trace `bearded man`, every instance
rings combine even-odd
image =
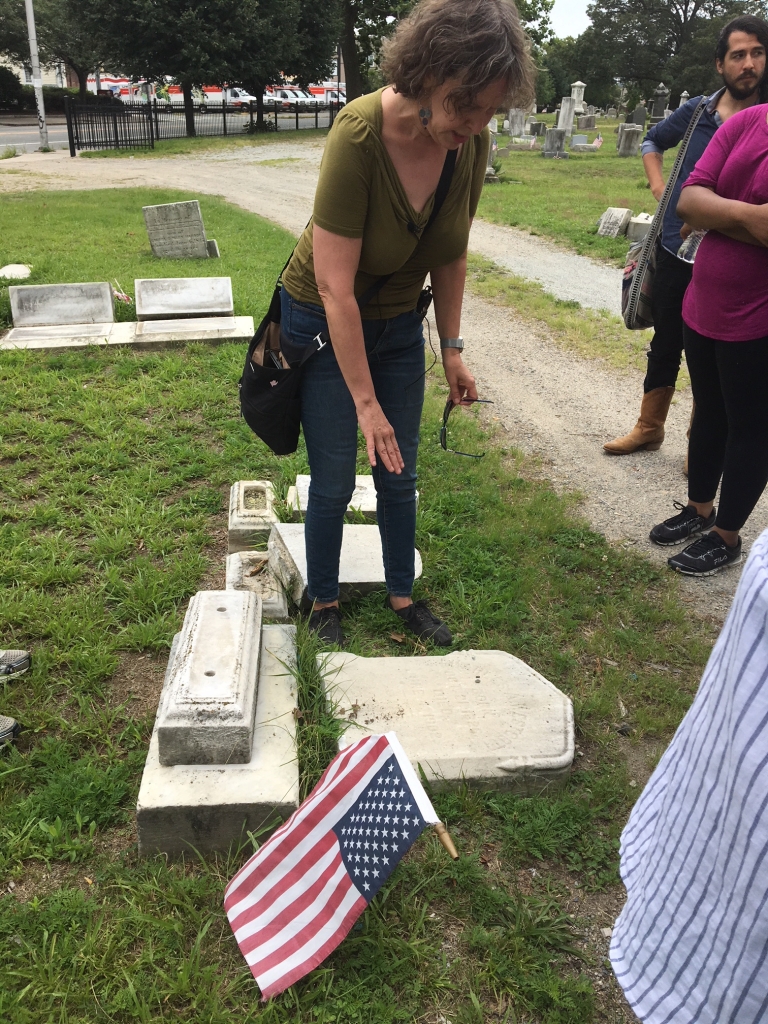
[[[718,41],[715,54],[716,67],[724,86],[710,96],[693,133],[663,221],[652,300],[652,308],[655,332],[650,346],[639,420],[631,432],[604,444],[604,450],[611,455],[624,455],[640,450],[657,450],[664,439],[664,426],[675,388],[683,351],[682,301],[692,276],[693,264],[677,256],[684,239],[680,234],[684,224],[676,212],[682,186],[719,127],[735,113],[768,99],[766,76],[766,55],[768,51],[768,23],[757,17],[746,15],[735,18],[724,27]],[[657,202],[664,192],[663,153],[680,143],[703,97],[698,96],[690,99],[667,118],[650,128],[642,145],[643,164],[650,188]],[[687,455],[684,470],[687,476]]]

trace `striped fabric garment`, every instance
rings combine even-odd
[[[768,530],[754,544],[723,631],[711,655],[696,698],[632,812],[621,839],[621,873],[629,895],[614,929],[610,953],[615,973],[635,1014],[646,1024],[754,1024],[768,1021]]]
[[[337,947],[426,825],[439,821],[426,794],[394,733],[360,739],[336,755],[315,788],[289,820],[258,850],[228,884],[225,895],[225,909],[237,941],[265,999],[282,992],[317,966]]]

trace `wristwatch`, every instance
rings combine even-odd
[[[454,338],[440,338],[440,349],[455,349],[459,351],[463,351],[464,345],[463,338],[461,336]]]

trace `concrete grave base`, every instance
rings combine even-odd
[[[227,851],[233,842],[247,841],[246,831],[259,832],[267,825],[270,831],[297,809],[299,801],[299,782],[295,743],[295,722],[296,690],[295,681],[284,666],[291,665],[295,657],[295,629],[289,626],[269,625],[262,628],[262,649],[252,754],[249,763],[233,765],[179,765],[166,767],[159,764],[157,730],[153,731],[137,804],[137,824],[140,855],[147,856],[162,853],[172,857]]]
[[[324,674],[326,691],[337,710],[337,715],[352,723],[340,741],[341,749],[367,734],[395,730],[416,771],[421,768],[432,785],[439,789],[455,789],[465,783],[474,788],[510,790],[526,794],[561,785],[569,774],[574,754],[574,726],[571,700],[517,657],[501,651],[460,651],[441,657],[364,658],[344,653],[325,655],[318,659]]]
[[[366,594],[385,586],[384,571],[379,530],[377,526],[344,524],[339,576],[339,595],[342,602],[356,595]],[[307,583],[307,566],[303,523],[277,523],[273,526],[268,545],[270,566],[273,573],[296,604],[301,602],[305,594]],[[418,579],[422,572],[422,564],[419,552],[415,550],[415,575]]]
[[[228,528],[228,553],[257,549],[267,542],[273,525],[279,520],[274,510],[275,499],[273,485],[268,481],[238,481],[230,489],[229,519]]]
[[[141,323],[125,322],[43,327],[14,328],[0,336],[0,350],[27,350],[52,351],[64,348],[83,349],[92,346],[131,346],[147,350],[162,349],[192,342],[201,342],[213,344],[250,340],[254,332],[254,324],[251,315],[221,318],[198,318],[187,321],[157,321]]]
[[[289,622],[288,600],[282,586],[272,573],[268,564],[268,551],[244,551],[231,554],[226,558],[226,590],[248,590],[258,595],[262,602],[262,613],[264,618],[280,622]]]

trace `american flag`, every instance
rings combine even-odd
[[[224,906],[235,937],[265,999],[278,994],[314,969],[338,946],[424,828],[439,821],[414,770],[394,733],[361,738],[336,755],[315,788],[289,820],[253,855],[226,887]]]

